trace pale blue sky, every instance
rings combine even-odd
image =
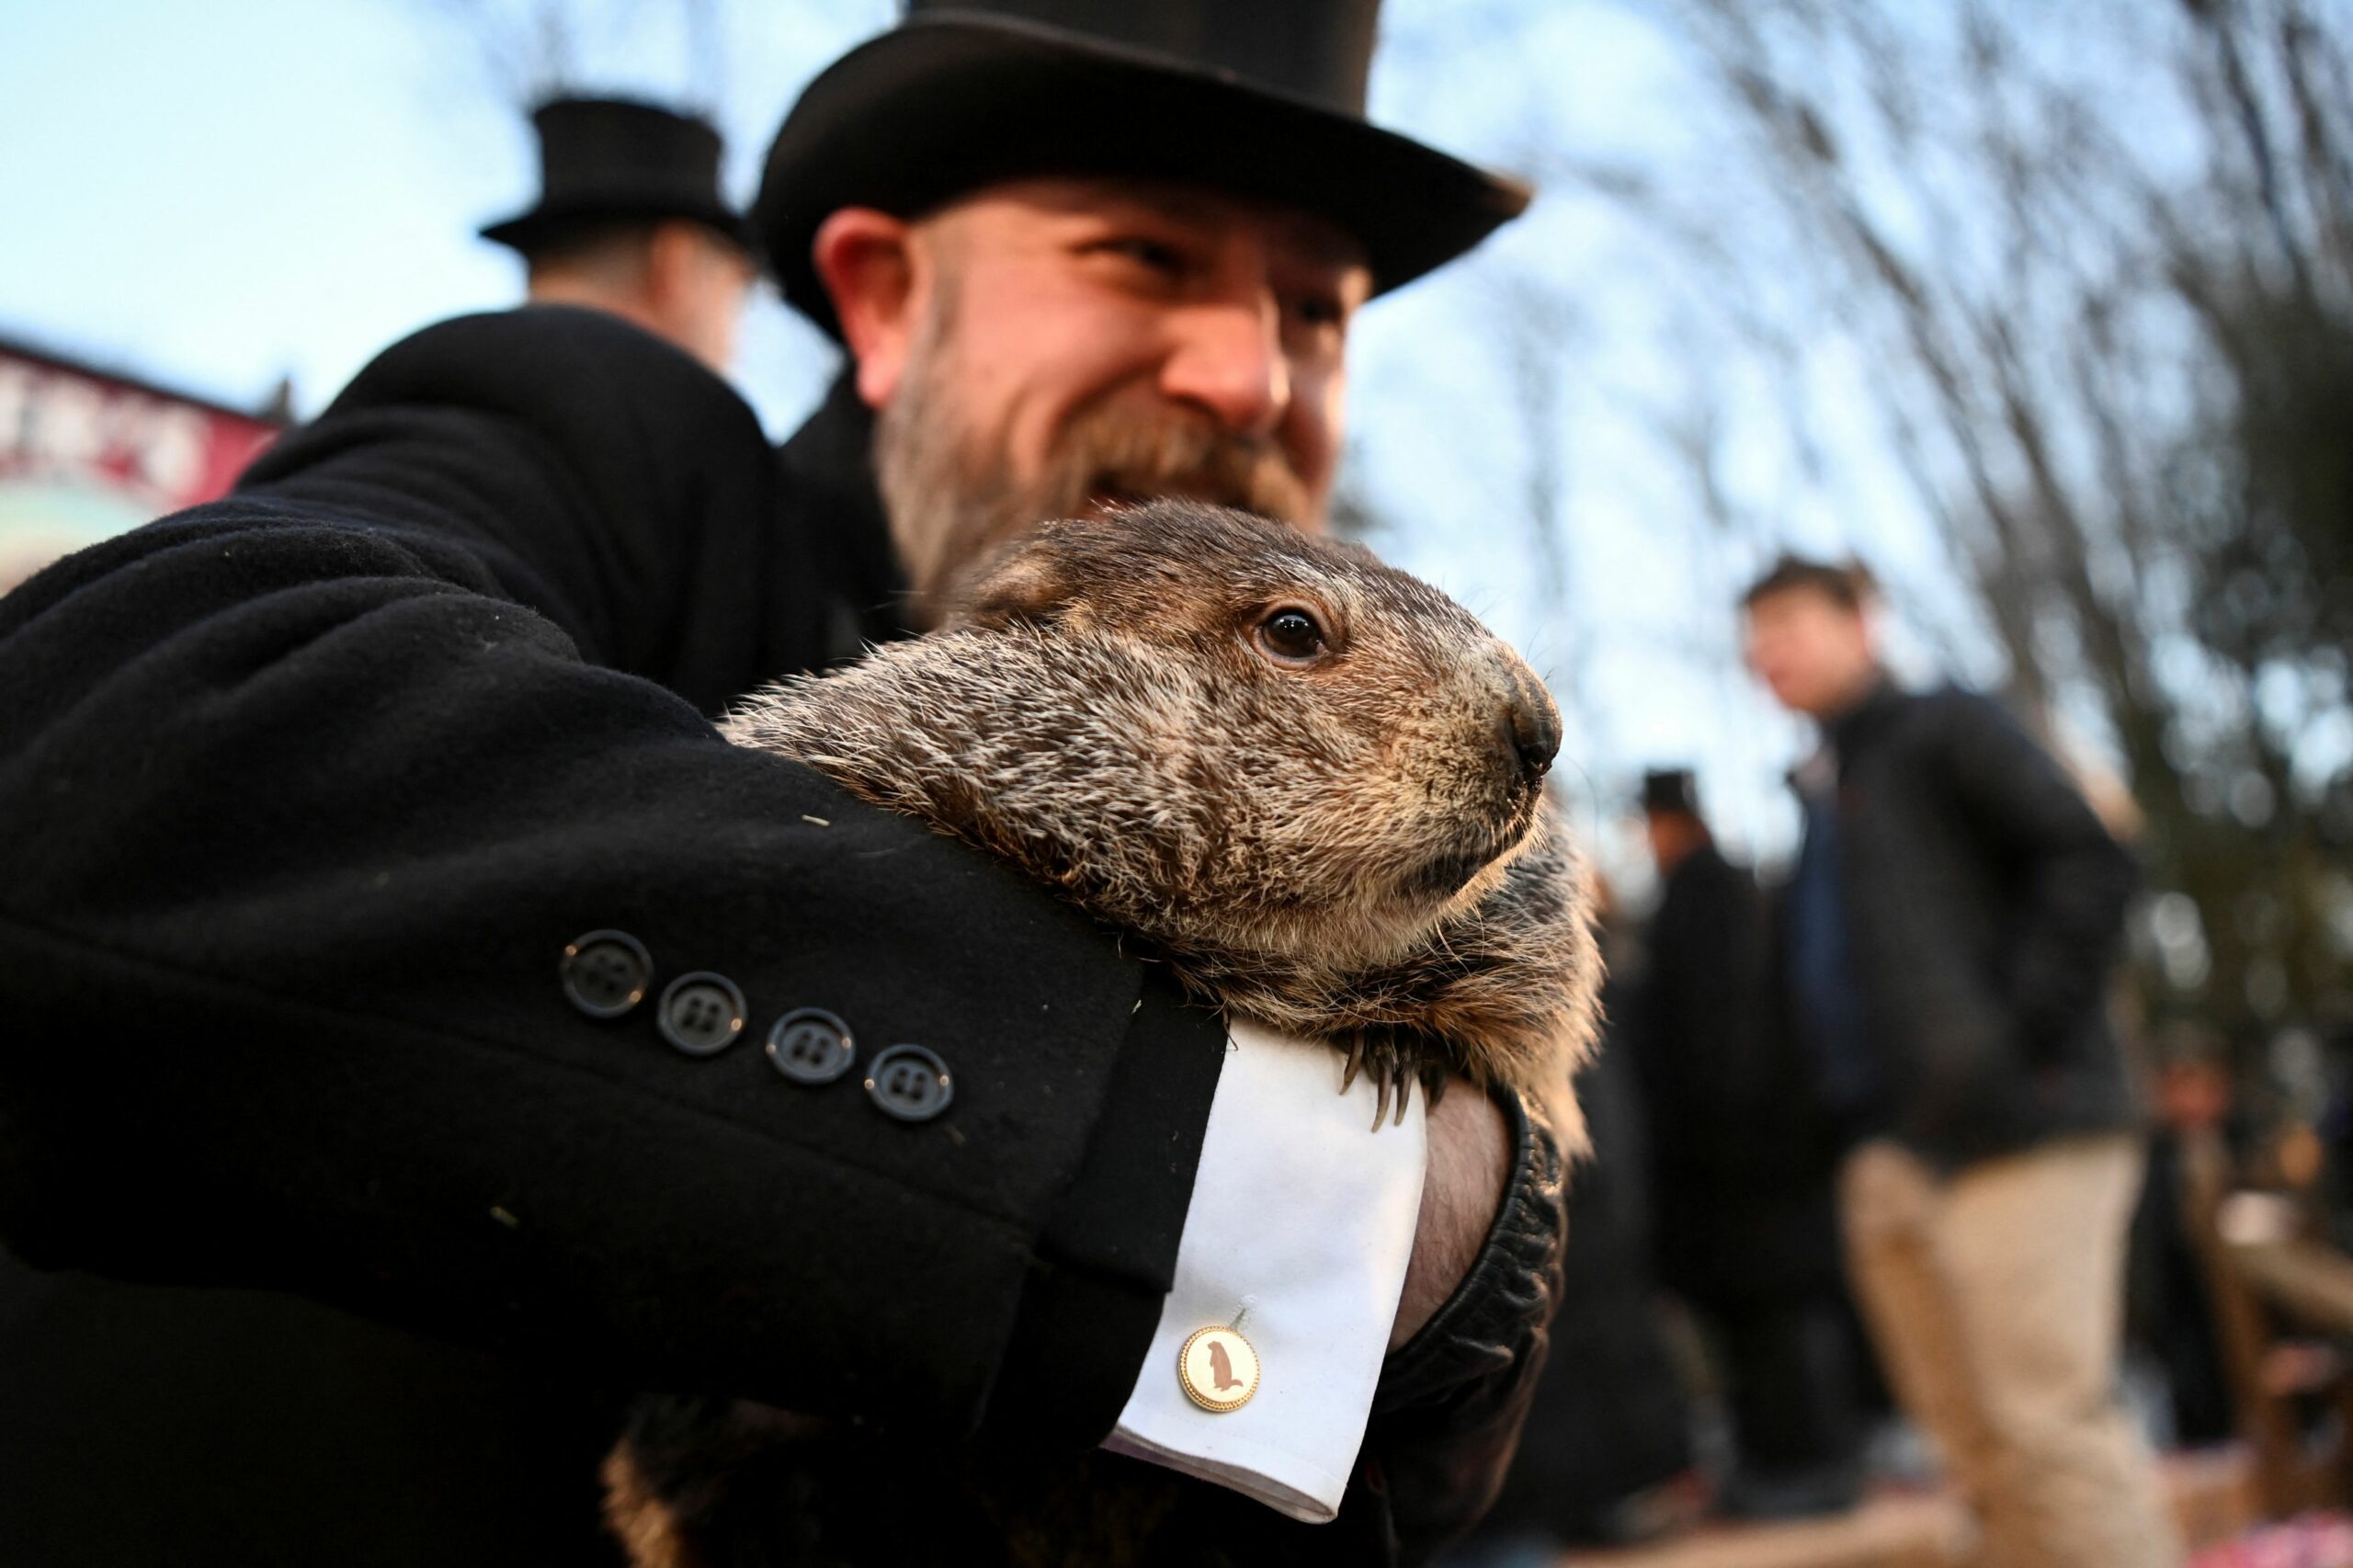
[[[526,203],[535,176],[528,127],[497,93],[453,8],[414,0],[234,0],[199,7],[174,0],[101,0],[77,6],[0,0],[0,93],[10,128],[0,142],[0,326],[236,402],[256,403],[290,373],[302,408],[314,409],[378,349],[418,325],[448,314],[510,303],[520,288],[513,256],[473,237],[479,224]],[[748,189],[759,145],[796,86],[817,63],[882,20],[881,5],[777,6],[777,25],[739,41],[730,74],[775,77],[773,102],[732,128],[731,184]],[[786,403],[824,352],[815,339],[797,340],[774,305],[763,311],[752,355],[766,401]],[[652,27],[643,51],[609,51],[597,60],[597,84],[674,98],[685,75],[671,28]],[[803,373],[770,390],[780,360]]]

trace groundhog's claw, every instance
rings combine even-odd
[[[1420,1055],[1403,1036],[1385,1030],[1364,1029],[1352,1033],[1347,1040],[1346,1063],[1340,1092],[1345,1096],[1360,1074],[1369,1074],[1376,1088],[1376,1110],[1370,1126],[1377,1132],[1384,1123],[1402,1126],[1410,1102],[1412,1086],[1416,1078],[1423,1084],[1427,1103],[1434,1104],[1443,1089],[1444,1068],[1420,1062]]]
[[[1392,1126],[1402,1126],[1409,1108],[1414,1079],[1402,1063],[1392,1060],[1382,1059],[1371,1068],[1378,1086],[1376,1110],[1371,1125],[1373,1131],[1378,1132],[1386,1119]],[[1390,1108],[1392,1094],[1394,1097],[1393,1114]]]

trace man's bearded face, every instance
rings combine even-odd
[[[1114,505],[1161,496],[1183,496],[1233,506],[1307,528],[1316,523],[1310,490],[1272,438],[1228,432],[1203,411],[1171,403],[1148,384],[1118,385],[1078,407],[1059,428],[1040,470],[1017,476],[1005,431],[980,421],[958,396],[952,278],[938,296],[913,348],[899,392],[878,415],[874,449],[879,482],[895,540],[914,575],[926,620],[958,579],[989,557],[997,546],[1040,521],[1079,516]]]
[[[1338,458],[1347,324],[1371,286],[1356,244],[1315,218],[1197,187],[1059,176],[1010,181],[977,192],[900,230],[913,300],[903,354],[890,355],[887,329],[869,334],[868,353],[883,355],[874,454],[894,544],[915,588],[914,621],[931,624],[961,579],[1006,540],[1040,521],[1146,497],[1179,495],[1239,506],[1307,528],[1321,528]]]

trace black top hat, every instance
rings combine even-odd
[[[787,299],[830,333],[839,328],[809,253],[817,226],[835,210],[858,204],[911,216],[994,180],[1050,173],[1128,175],[1192,181],[1298,207],[1330,219],[1365,246],[1378,291],[1398,287],[1466,251],[1527,207],[1530,189],[1368,122],[1362,116],[1379,0],[912,0],[902,24],[844,54],[807,86],[773,142],[752,218]]]
[[[1690,769],[1651,769],[1643,774],[1640,801],[1641,809],[1647,812],[1681,812],[1696,818],[1701,816],[1694,775]]]
[[[542,188],[538,206],[480,230],[482,236],[529,255],[558,234],[596,221],[688,219],[710,227],[753,255],[757,255],[756,236],[744,217],[727,206],[717,192],[722,138],[709,123],[648,104],[622,99],[574,97],[545,102],[531,115],[540,145]]]

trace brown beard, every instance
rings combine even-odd
[[[1115,389],[1080,408],[1058,434],[1042,472],[1026,482],[1013,476],[1002,436],[987,439],[960,418],[946,347],[949,323],[933,321],[911,352],[904,380],[877,418],[874,450],[877,477],[895,544],[914,586],[912,619],[918,627],[930,627],[961,578],[1012,537],[1042,521],[1083,515],[1102,506],[1175,495],[1210,501],[1304,527],[1313,512],[1308,488],[1273,441],[1224,431],[1208,415],[1127,388]]]

